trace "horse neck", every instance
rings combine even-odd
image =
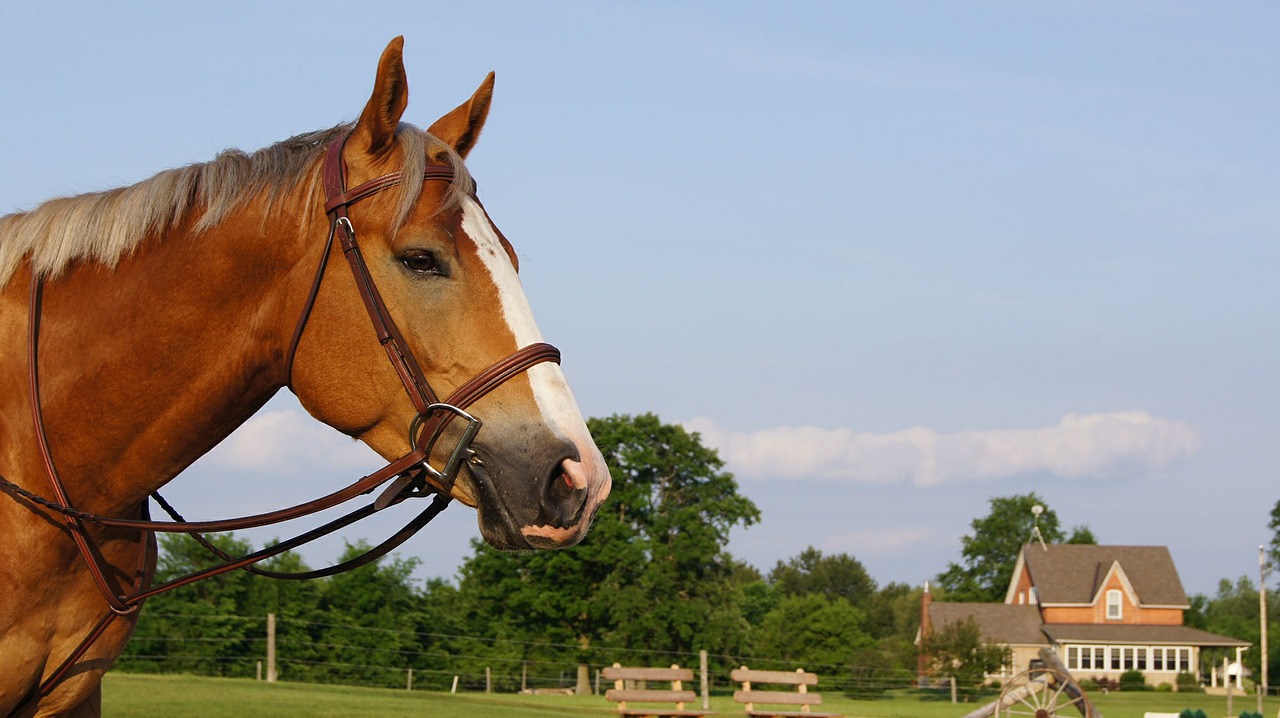
[[[138,502],[221,441],[265,403],[286,380],[284,366],[289,337],[309,279],[303,265],[318,259],[323,240],[324,224],[257,202],[218,225],[197,233],[186,223],[149,241],[111,270],[85,263],[46,283],[39,349],[41,402],[51,451],[74,502],[85,510],[120,511]]]

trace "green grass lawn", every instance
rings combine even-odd
[[[292,683],[269,684],[251,680],[210,678],[179,675],[147,675],[111,673],[104,679],[104,717],[109,718],[150,718],[170,715],[197,718],[287,717],[326,718],[332,717],[445,716],[461,718],[545,718],[549,716],[609,716],[613,706],[601,697],[537,696],[393,690]],[[1089,695],[1104,718],[1142,718],[1146,711],[1177,713],[1185,708],[1202,709],[1209,718],[1226,717],[1225,697],[1181,693],[1114,693]],[[850,718],[961,718],[982,703],[952,705],[949,701],[901,697],[878,700],[853,700],[825,692],[822,710],[841,712]],[[728,696],[713,696],[711,708],[729,716],[743,712]],[[1256,709],[1256,698],[1234,698],[1233,713]],[[1264,718],[1276,716],[1280,699],[1269,699],[1263,709]]]

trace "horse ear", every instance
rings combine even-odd
[[[469,100],[442,117],[430,126],[429,133],[452,147],[461,156],[465,158],[477,140],[485,123],[489,111],[495,78],[494,72],[490,72]]]
[[[403,36],[398,36],[389,43],[380,58],[373,92],[352,133],[352,138],[357,142],[356,146],[366,148],[370,154],[379,155],[392,146],[396,129],[407,105],[408,99],[407,77],[403,63]]]

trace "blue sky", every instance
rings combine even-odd
[[[1219,578],[1252,574],[1280,488],[1280,326],[1276,267],[1280,260],[1279,8],[1269,2],[1030,2],[360,3],[224,3],[2,4],[0,213],[33,206],[45,198],[132,183],[165,168],[209,159],[226,146],[248,149],[355,118],[367,97],[379,52],[393,35],[405,35],[411,121],[424,126],[468,96],[491,69],[499,78],[490,122],[470,162],[489,211],[520,252],[523,279],[545,336],[563,349],[565,370],[587,415],[651,412],[702,431],[764,513],[760,525],[735,533],[729,550],[764,570],[810,546],[854,554],[879,581],[924,582],[959,557],[960,538],[992,497],[1037,491],[1068,525],[1088,524],[1103,543],[1169,545],[1189,592],[1213,592]],[[313,496],[375,467],[371,454],[302,415],[286,395],[175,483],[169,498],[204,518],[257,511]],[[477,532],[471,512],[455,507],[403,550],[424,560],[423,575],[451,576]],[[334,541],[307,555],[314,564],[338,554]],[[347,533],[373,538],[388,531],[384,524]]]

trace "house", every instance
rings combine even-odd
[[[1173,684],[1178,673],[1190,672],[1200,679],[1201,653],[1208,648],[1234,652],[1236,662],[1250,643],[1183,626],[1184,612],[1191,607],[1167,547],[1157,546],[1048,545],[1037,543],[1022,547],[1003,603],[961,603],[933,602],[926,586],[922,604],[921,646],[929,634],[953,622],[973,618],[986,642],[1010,647],[1012,657],[1002,676],[1006,678],[1031,667],[1040,649],[1051,646],[1077,679],[1117,679],[1128,670],[1142,671],[1149,685]]]

